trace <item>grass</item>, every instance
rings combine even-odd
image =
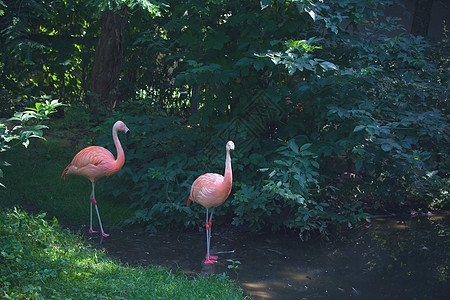
[[[0,213],[0,283],[1,297],[5,299],[23,298],[28,299],[150,299],[244,299],[242,290],[233,283],[224,275],[216,275],[209,277],[200,277],[190,278],[182,274],[175,274],[165,269],[154,267],[131,267],[117,263],[98,250],[89,247],[83,244],[79,236],[61,228],[57,223],[50,223],[44,219],[44,214],[38,215],[32,215],[21,210],[15,209]]]

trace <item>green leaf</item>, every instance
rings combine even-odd
[[[30,142],[29,138],[28,140],[27,138],[26,140],[22,142],[22,145],[26,148],[27,148]]]
[[[261,11],[262,10],[263,10],[268,7],[271,6],[272,2],[271,0],[260,0]]]
[[[330,62],[329,62],[325,61],[327,62],[322,62],[321,61],[320,66],[326,70],[336,70],[338,69],[337,66]]]
[[[312,152],[308,151],[302,151],[299,153],[303,156],[311,156],[314,154]]]
[[[303,144],[300,149],[300,151],[303,151],[311,147],[313,145],[310,143],[305,143],[307,144]]]
[[[290,141],[289,139],[288,146],[291,150],[297,154],[299,153],[298,145],[294,142],[296,141],[292,139]]]
[[[254,62],[253,66],[257,72],[258,71],[261,70],[264,66],[264,62],[260,59],[258,59]]]
[[[310,9],[305,9],[306,12],[310,15],[314,22],[316,19],[316,15],[314,11]]]
[[[356,170],[359,171],[361,169],[363,162],[362,158],[358,157],[356,160],[355,165]]]
[[[3,166],[1,167],[6,166],[10,166],[12,165],[5,161],[0,161],[0,166]]]
[[[36,131],[40,131],[42,129],[48,129],[48,126],[44,125],[33,125],[35,126],[30,126],[28,130],[31,131],[35,132]]]
[[[392,150],[393,146],[390,144],[382,144],[381,148],[386,152],[388,152]]]
[[[208,48],[219,50],[223,48],[224,44],[228,42],[230,39],[227,34],[224,33],[226,32],[213,30],[209,32],[208,33],[205,38],[205,47]]]

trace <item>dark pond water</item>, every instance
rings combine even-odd
[[[97,236],[89,237],[89,241],[96,247],[102,248],[107,254],[131,265],[154,265],[165,266],[177,271],[189,274],[219,274],[224,272],[237,281],[246,293],[257,299],[436,299],[450,299],[450,216],[417,217],[404,219],[383,218],[375,219],[347,233],[337,241],[330,243],[315,241],[305,243],[295,236],[241,232],[231,234],[222,229],[212,230],[211,253],[219,256],[219,263],[205,266],[203,262],[206,250],[204,233],[154,234],[126,230],[120,231],[108,230],[111,236],[102,240]]]

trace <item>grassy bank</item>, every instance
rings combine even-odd
[[[34,215],[15,209],[0,213],[0,298],[11,299],[21,298],[30,299],[191,299],[243,299],[242,290],[222,275],[217,275],[206,278],[202,277],[189,278],[182,274],[174,274],[167,270],[154,267],[131,267],[122,265],[112,260],[98,250],[89,247],[83,244],[79,237],[62,228],[56,223],[45,221],[44,214]]]

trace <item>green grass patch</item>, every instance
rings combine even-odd
[[[215,275],[208,277],[199,277],[190,278],[182,274],[175,274],[163,268],[151,267],[132,267],[121,264],[107,257],[104,253],[83,244],[82,240],[79,236],[61,228],[56,221],[50,222],[45,219],[45,214],[33,215],[21,210],[13,209],[0,213],[0,298],[9,299],[23,298],[28,299],[160,299],[244,299],[242,290],[224,275]]]

